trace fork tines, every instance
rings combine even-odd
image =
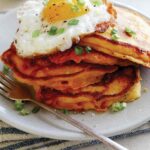
[[[0,77],[8,83],[13,86],[15,86],[14,82],[9,76],[5,75],[0,71]]]
[[[0,73],[0,94],[4,94],[9,93],[7,92],[13,88],[13,86],[15,86],[12,79],[11,79],[6,75],[4,75],[1,71]]]

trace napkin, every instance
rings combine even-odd
[[[101,144],[100,142],[96,140],[86,141],[80,142],[82,141],[71,141],[61,140],[57,140],[41,137],[34,135],[29,134],[12,127],[1,121],[0,122],[0,150],[78,150],[86,147],[90,147],[90,145],[92,150],[92,146],[95,145]],[[147,123],[146,123],[140,127],[133,130],[129,132],[111,137],[114,140],[126,138],[133,136],[150,132],[150,122],[149,122]]]

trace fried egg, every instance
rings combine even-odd
[[[19,9],[17,15],[19,22],[19,28],[16,34],[15,41],[15,45],[17,49],[18,54],[24,57],[28,57],[32,56],[55,53],[53,52],[58,51],[64,51],[72,47],[74,38],[79,40],[81,35],[89,34],[95,31],[96,25],[103,22],[109,21],[111,16],[107,11],[107,6],[100,0],[29,0]]]

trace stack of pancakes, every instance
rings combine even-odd
[[[119,40],[113,40],[111,36],[112,26],[108,27],[104,33],[96,32],[89,35],[83,36],[78,44],[74,44],[71,49],[64,52],[60,52],[50,55],[39,56],[32,58],[23,58],[17,54],[16,48],[13,43],[11,48],[2,55],[2,59],[6,65],[8,65],[13,70],[13,74],[17,81],[32,87],[34,91],[36,100],[43,102],[52,107],[59,109],[75,110],[79,111],[86,110],[106,111],[114,102],[130,102],[137,99],[141,96],[141,79],[140,75],[139,64],[150,68],[150,53],[147,48],[150,48],[150,30],[149,23],[138,15],[123,8],[116,8],[117,12],[117,19],[115,24],[115,28],[118,32]],[[125,27],[133,27],[137,37],[130,37],[125,32]],[[80,46],[84,50],[82,54],[78,56],[75,52],[75,48]],[[87,45],[91,49],[87,53]]]

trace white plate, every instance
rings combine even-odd
[[[85,140],[90,138],[84,135],[83,133],[74,127],[63,121],[55,117],[46,111],[43,110],[36,114],[32,114],[25,117],[21,116],[14,110],[12,102],[8,101],[2,97],[0,97],[0,119],[9,124],[17,128],[26,132],[41,136],[46,137],[57,139],[74,140]],[[84,114],[72,114],[71,116],[91,127],[95,129],[97,133],[101,133],[106,135],[111,136],[128,131],[134,128],[139,126],[144,123],[150,119],[150,102],[149,98],[150,96],[150,92],[141,94],[143,95],[139,100],[129,104],[127,108],[123,111],[118,113],[113,113],[109,112],[105,113],[96,113],[94,117],[92,112],[88,112]],[[17,28],[16,11],[14,10],[9,13],[3,17],[0,21],[0,51],[1,53],[9,47],[12,41]],[[147,68],[142,68],[142,78],[143,76],[142,87],[150,88],[150,82],[149,78],[150,74],[150,70],[146,69]]]

